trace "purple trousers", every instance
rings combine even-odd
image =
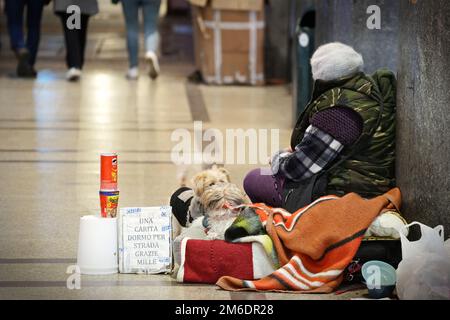
[[[250,199],[254,203],[264,203],[269,206],[277,208],[282,206],[282,192],[285,179],[271,175],[265,175],[261,173],[261,169],[256,169],[249,172],[244,179],[243,186],[246,193]]]

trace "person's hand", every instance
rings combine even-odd
[[[287,147],[289,148],[282,149],[278,154],[287,153],[293,153],[293,151],[291,147]],[[271,167],[272,164],[273,156],[268,158],[268,162]]]

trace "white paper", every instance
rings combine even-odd
[[[122,273],[144,273],[153,274],[170,272],[172,265],[171,238],[171,206],[162,206],[160,207],[143,207],[121,208],[119,214],[119,271]]]

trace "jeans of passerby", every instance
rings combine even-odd
[[[145,47],[146,51],[156,52],[159,44],[159,34],[157,28],[160,4],[161,4],[161,0],[123,0],[121,1],[126,24],[127,44],[130,68],[138,66],[139,44],[139,9],[142,9],[144,21],[144,27]]]
[[[74,68],[81,70],[83,68],[84,62],[85,51],[87,38],[87,29],[88,27],[89,15],[81,14],[80,25],[81,29],[69,29],[67,26],[67,19],[72,15],[65,13],[59,13],[60,18],[63,26],[66,50],[66,64],[69,69]]]
[[[7,17],[7,25],[12,49],[16,51],[25,48],[29,51],[29,59],[28,63],[32,66],[35,64],[40,40],[40,28],[44,4],[44,0],[5,0],[5,10]],[[25,7],[27,8],[26,17],[26,24],[27,30],[26,41],[23,28],[23,23]]]

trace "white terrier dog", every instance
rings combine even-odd
[[[208,189],[204,191],[200,199],[200,202],[205,212],[205,218],[198,218],[201,219],[206,219],[206,223],[202,223],[206,226],[207,234],[207,239],[212,240],[214,239],[225,240],[225,232],[233,223],[240,211],[240,210],[234,208],[236,207],[250,202],[245,194],[245,193],[234,184],[228,183],[217,184],[208,188]]]
[[[230,177],[229,173],[225,168],[214,165],[212,168],[202,171],[194,176],[191,180],[192,195],[192,199],[189,206],[187,213],[186,221],[186,227],[190,226],[192,220],[201,217],[205,216],[205,211],[200,201],[200,199],[204,192],[214,185],[221,184],[230,183]],[[173,232],[173,237],[175,238],[180,234],[182,227],[174,217],[172,220]]]

